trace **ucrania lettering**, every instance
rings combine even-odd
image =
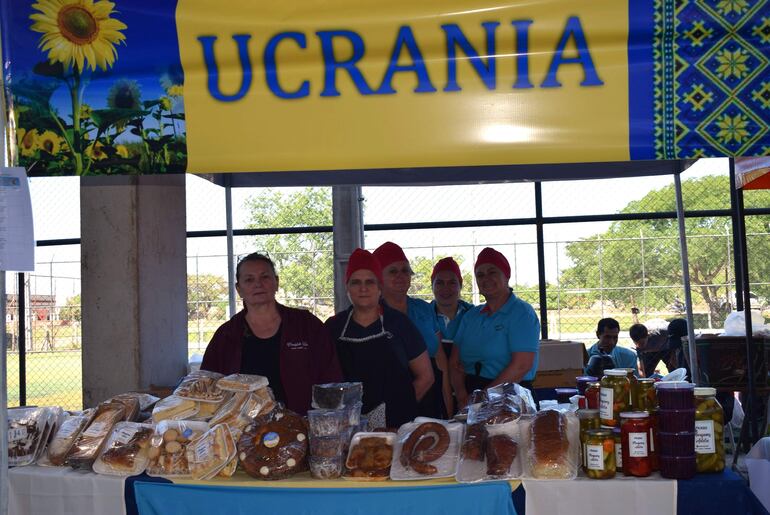
[[[474,47],[459,24],[444,24],[440,26],[445,43],[446,75],[440,78],[431,77],[416,35],[410,25],[402,25],[397,29],[391,54],[379,84],[370,84],[359,68],[366,55],[366,45],[362,35],[352,30],[318,30],[313,36],[318,39],[323,67],[323,76],[314,78],[321,82],[319,97],[338,97],[342,95],[336,84],[340,76],[347,75],[360,95],[390,95],[398,93],[392,81],[397,74],[413,74],[418,82],[412,91],[419,94],[437,93],[436,80],[444,79],[442,91],[448,93],[463,91],[457,72],[458,60],[467,60],[481,83],[490,91],[498,89],[497,72],[498,68],[497,39],[501,22],[491,21],[480,24],[486,38],[482,50]],[[578,16],[569,16],[555,46],[550,63],[539,84],[540,88],[558,88],[564,86],[558,77],[559,69],[570,64],[582,67],[584,75],[579,87],[596,87],[604,84],[597,71],[582,24]],[[293,45],[300,51],[308,51],[308,35],[302,32],[288,31],[275,34],[269,38],[262,52],[262,61],[267,89],[276,97],[289,100],[301,99],[310,96],[313,77],[308,77],[295,84],[287,84],[281,80],[279,63],[277,57],[279,47]],[[249,46],[252,39],[251,34],[234,34],[242,76],[238,90],[231,93],[221,92],[216,49],[218,36],[204,35],[197,38],[201,46],[203,61],[207,71],[207,85],[210,96],[221,102],[234,102],[244,99],[252,87],[252,60]],[[515,53],[504,56],[515,60],[515,79],[509,87],[515,89],[535,88],[531,75],[529,33],[534,20],[512,20],[508,25],[515,40]],[[576,50],[567,51],[571,43]]]

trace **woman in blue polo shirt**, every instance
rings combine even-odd
[[[407,315],[424,339],[434,372],[435,381],[429,392],[423,397],[418,407],[418,415],[436,418],[446,418],[447,414],[443,394],[443,385],[449,388],[448,377],[444,379],[448,359],[439,344],[439,331],[432,307],[424,300],[407,296],[411,283],[412,270],[402,248],[393,242],[386,242],[376,249],[373,253],[382,266],[383,278],[382,296],[386,305]]]
[[[531,305],[516,297],[508,286],[510,275],[510,266],[507,260],[500,252],[488,247],[481,251],[473,267],[480,293],[485,297],[486,303],[471,309],[463,317],[454,339],[454,345],[450,362],[451,377],[459,407],[466,405],[469,392],[509,382],[515,382],[531,389],[538,362],[540,323]]]

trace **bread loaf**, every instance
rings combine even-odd
[[[511,466],[515,458],[518,448],[517,443],[509,436],[501,434],[488,437],[486,445],[487,475],[494,476],[504,476],[509,474]]]
[[[567,432],[567,420],[565,415],[555,410],[545,410],[536,414],[530,428],[530,449],[529,456],[532,476],[536,478],[570,478],[570,469],[568,456],[569,444]]]

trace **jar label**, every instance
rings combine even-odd
[[[28,430],[26,426],[21,426],[19,427],[9,428],[7,435],[8,441],[9,444],[13,444],[27,439]]]
[[[695,452],[701,454],[711,454],[716,453],[714,433],[714,420],[696,420],[695,425]]]
[[[602,387],[600,391],[600,418],[604,420],[613,420],[613,415],[614,393],[613,388],[606,388]]]
[[[647,432],[640,433],[636,432],[628,432],[629,452],[629,457],[634,458],[648,457],[648,436]]]
[[[622,448],[620,443],[616,443],[615,446],[616,468],[617,469],[622,469]]]
[[[604,466],[603,445],[586,445],[586,455],[587,469],[592,470],[604,470]]]

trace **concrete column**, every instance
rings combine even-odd
[[[81,181],[81,207],[83,390],[84,406],[90,407],[118,393],[174,385],[185,372],[187,363],[186,248],[185,175],[180,174],[157,176],[127,176],[83,177]]]
[[[336,186],[332,188],[333,212],[333,229],[335,300],[335,312],[345,309],[350,305],[347,295],[344,282],[344,276],[350,254],[356,248],[364,246],[363,216],[362,207],[363,200],[361,186]]]

